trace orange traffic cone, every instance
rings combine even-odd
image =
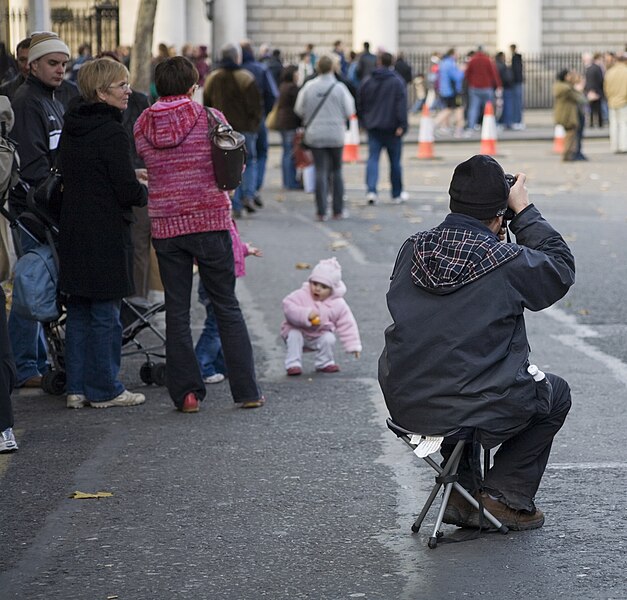
[[[356,115],[351,115],[349,122],[349,127],[345,134],[345,141],[343,151],[343,156],[342,158],[343,162],[350,162],[355,163],[359,161],[359,148],[360,140],[358,120]]]
[[[564,153],[565,141],[565,128],[561,125],[557,124],[554,130],[553,153],[560,154],[560,155]]]
[[[497,126],[492,103],[488,101],[485,106],[481,134],[481,139],[480,154],[491,155],[496,155]]]
[[[419,134],[417,155],[418,159],[434,159],[434,126],[427,101],[423,105],[423,106],[419,129]]]

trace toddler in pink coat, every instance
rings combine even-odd
[[[315,364],[316,372],[333,373],[340,370],[334,359],[333,350],[337,335],[346,351],[359,358],[362,347],[358,327],[352,312],[344,298],[346,291],[339,262],[334,257],[322,260],[315,266],[309,278],[302,286],[285,297],[282,302],[285,319],[281,327],[281,335],[286,343],[287,349],[285,367],[289,376],[296,376],[302,374],[302,350],[316,351]]]

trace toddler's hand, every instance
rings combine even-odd
[[[258,248],[253,246],[249,243],[245,243],[248,255],[252,255],[256,257],[261,257],[264,255],[263,254],[262,250]]]
[[[309,315],[308,318],[312,326],[316,326],[320,325],[320,318],[318,314],[318,313],[312,311]]]

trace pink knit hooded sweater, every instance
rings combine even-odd
[[[162,98],[141,114],[134,127],[134,135],[138,154],[144,160],[148,173],[148,210],[151,221],[151,231],[154,238],[169,238],[187,234],[211,231],[227,230],[231,229],[231,203],[227,193],[218,189],[215,179],[208,135],[208,119],[204,107],[185,96],[173,96]],[[216,111],[225,122],[224,115]]]

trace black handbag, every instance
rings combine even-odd
[[[209,107],[205,107],[207,112],[209,124],[209,139],[216,182],[219,189],[229,191],[236,189],[241,184],[246,155],[245,138],[243,134],[234,130],[231,126],[221,121]]]
[[[46,178],[36,187],[32,196],[32,201],[34,205],[29,207],[37,213],[43,214],[50,223],[58,224],[60,216],[62,200],[63,200],[63,179],[61,171],[55,164],[51,169]]]

